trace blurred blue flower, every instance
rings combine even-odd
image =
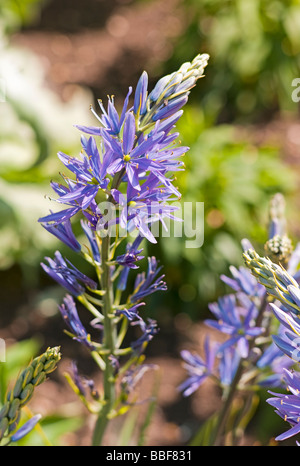
[[[291,437],[299,433],[300,431],[300,374],[296,372],[292,372],[284,368],[285,381],[290,394],[280,394],[272,392],[268,392],[275,396],[266,400],[272,406],[276,408],[275,412],[292,426],[289,430],[284,433],[277,436],[275,440],[281,441]]]
[[[20,427],[10,438],[11,442],[15,442],[19,440],[25,436],[30,432],[31,432],[36,425],[40,420],[42,416],[39,413],[31,418]]]
[[[278,332],[278,334],[273,336],[273,341],[280,349],[284,353],[288,356],[295,361],[300,361],[300,320],[294,313],[290,313],[284,308],[282,309],[272,303],[270,305],[272,309],[274,314],[283,327],[287,329],[286,331]]]
[[[146,344],[153,339],[153,335],[154,336],[158,333],[159,329],[158,330],[157,322],[153,319],[148,319],[147,323],[141,319],[135,321],[134,322],[133,320],[132,325],[139,325],[139,326],[143,333],[142,336],[132,343],[131,342],[131,346],[135,351],[142,352]]]
[[[293,365],[294,363],[290,358],[286,356],[278,346],[273,342],[265,349],[264,349],[263,353],[256,363],[256,366],[260,369],[264,369],[267,371],[262,371],[261,376],[258,381],[258,385],[265,387],[278,387],[283,385],[283,369],[286,369]]]
[[[82,396],[86,397],[87,395],[86,386],[89,390],[89,392],[93,399],[97,400],[101,397],[100,396],[98,392],[95,388],[95,384],[93,380],[89,378],[79,375],[78,367],[77,366],[76,362],[72,361],[71,365],[72,373],[72,377],[75,384],[79,392]]]
[[[241,267],[237,268],[233,266],[230,266],[230,271],[233,278],[228,277],[223,274],[220,277],[222,281],[228,285],[235,291],[241,291],[249,296],[261,296],[264,292],[264,287],[260,284],[246,267]]]
[[[220,381],[222,385],[227,386],[231,385],[235,375],[238,367],[241,360],[241,356],[235,348],[231,346],[224,348],[220,356],[219,366],[218,366]]]
[[[241,357],[245,358],[248,356],[249,348],[249,340],[261,334],[265,330],[261,327],[256,327],[254,324],[257,313],[257,309],[254,303],[250,300],[243,299],[243,306],[240,306],[234,293],[220,298],[217,303],[209,304],[209,308],[218,320],[207,319],[204,323],[226,334],[230,335],[229,339],[219,346],[219,353],[229,346],[236,345],[237,350]]]
[[[204,344],[204,360],[197,354],[192,354],[190,351],[186,350],[181,351],[181,357],[185,362],[183,366],[188,372],[188,378],[177,388],[183,392],[183,396],[187,397],[197,390],[207,377],[213,375],[213,371],[216,353],[216,346],[210,345],[209,338],[210,337],[206,337]]]

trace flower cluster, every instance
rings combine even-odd
[[[256,281],[248,270],[244,267],[236,268],[231,266],[232,278],[222,275],[222,280],[233,288],[233,292],[219,298],[217,302],[209,304],[209,308],[216,319],[208,319],[204,321],[207,326],[216,330],[223,336],[223,342],[209,342],[209,336],[205,343],[205,357],[202,358],[185,350],[181,353],[183,360],[190,365],[183,365],[188,370],[189,378],[180,387],[183,392],[184,396],[188,396],[202,384],[206,377],[210,376],[220,384],[223,388],[231,385],[240,364],[248,364],[248,369],[251,374],[252,385],[266,386],[273,387],[282,385],[282,367],[289,367],[292,363],[271,340],[266,330],[268,311],[269,306],[265,301],[265,295],[264,288]],[[265,318],[261,319],[263,311]]]
[[[288,431],[276,437],[276,440],[282,441],[295,435],[300,433],[300,411],[299,407],[300,403],[300,374],[295,372],[284,369],[286,385],[290,394],[281,394],[270,392],[275,397],[267,399],[267,402],[272,406],[276,408],[275,412],[292,426]]]
[[[226,420],[230,412],[231,404],[225,400],[232,400],[235,393],[254,393],[257,389],[289,386],[292,395],[279,395],[267,401],[278,409],[275,411],[293,426],[288,432],[277,437],[280,441],[299,432],[300,409],[299,408],[299,374],[290,371],[300,358],[300,288],[298,284],[299,245],[292,251],[290,247],[290,241],[285,232],[285,221],[282,211],[278,212],[278,205],[282,206],[282,197],[278,194],[271,202],[271,215],[269,238],[265,245],[265,250],[274,258],[258,256],[248,239],[242,241],[243,255],[247,267],[230,267],[232,277],[221,276],[222,281],[234,291],[220,298],[217,302],[210,304],[209,308],[216,319],[205,319],[205,324],[222,334],[221,342],[212,342],[206,337],[203,357],[185,350],[181,354],[189,377],[179,387],[184,396],[189,396],[202,384],[207,377],[211,377],[222,389],[225,397],[224,408],[219,415],[215,440],[217,445],[224,428]]]
[[[129,106],[130,88],[119,117],[113,99],[109,99],[107,112],[100,101],[102,115],[98,117],[102,127],[90,127],[76,126],[89,137],[81,136],[82,151],[79,159],[60,152],[58,156],[67,169],[75,175],[75,180],[63,175],[64,184],[52,182],[52,188],[58,196],[56,201],[69,207],[59,212],[52,213],[40,219],[43,226],[75,250],[79,250],[80,246],[73,234],[68,220],[80,212],[85,216],[93,230],[101,230],[109,227],[109,220],[99,205],[101,196],[122,211],[117,219],[129,232],[133,226],[150,241],[156,241],[149,229],[150,224],[170,214],[170,208],[166,203],[174,194],[177,198],[181,195],[173,184],[172,173],[183,169],[183,163],[180,159],[187,151],[188,147],[176,146],[177,133],[172,131],[182,114],[182,107],[187,101],[190,90],[202,75],[208,59],[207,54],[197,56],[191,63],[186,63],[176,72],[161,79],[149,95],[147,90],[148,80],[146,72],[142,74],[135,91],[133,108]],[[96,136],[101,140],[97,144]],[[124,185],[121,191],[121,181]]]
[[[124,411],[122,402],[130,391],[128,384],[131,379],[128,374],[144,372],[139,368],[143,359],[141,355],[158,330],[156,321],[143,319],[140,310],[146,297],[157,291],[166,290],[166,284],[156,257],[147,257],[148,267],[137,274],[132,292],[128,290],[129,274],[143,267],[143,239],[155,243],[156,239],[150,228],[158,221],[165,227],[164,218],[174,218],[174,208],[168,202],[181,197],[175,183],[174,173],[184,169],[182,157],[189,149],[176,143],[178,134],[174,129],[183,112],[182,107],[186,104],[190,91],[202,76],[208,60],[208,55],[203,54],[195,57],[194,61],[185,63],[175,72],[159,80],[152,91],[148,93],[148,74],[143,72],[137,84],[135,91],[130,87],[119,114],[113,97],[108,98],[107,110],[99,99],[100,115],[92,109],[99,126],[77,126],[81,134],[81,152],[78,158],[59,152],[58,156],[63,165],[69,170],[70,175],[63,174],[61,183],[53,181],[51,185],[56,195],[55,201],[64,207],[61,211],[51,212],[39,220],[42,226],[76,253],[82,256],[94,269],[92,278],[84,274],[57,251],[53,259],[47,257],[42,267],[48,275],[65,288],[67,294],[59,308],[71,337],[85,346],[103,372],[103,387],[98,391],[90,380],[87,384],[98,397],[92,396],[92,403],[87,400],[88,393],[85,389],[86,382],[73,367],[73,379],[68,378],[72,386],[91,412],[98,413],[93,442],[100,444],[108,419]],[[90,311],[93,317],[91,324],[94,330],[99,332],[97,338],[93,338],[82,323],[76,301]],[[138,335],[129,346],[123,346],[128,328]],[[75,236],[72,224],[79,216],[82,235]],[[118,396],[116,385],[119,376],[121,392]],[[127,360],[122,367],[121,358],[126,356]]]
[[[288,370],[290,366],[300,362],[300,298],[299,275],[299,243],[292,253],[287,238],[284,233],[280,235],[277,230],[276,243],[276,253],[274,257],[274,249],[268,257],[260,256],[252,247],[244,252],[245,263],[259,282],[263,286],[271,301],[270,306],[279,325],[277,332],[272,336],[274,344],[285,356],[289,358],[290,363],[283,366],[284,384],[290,394],[281,394],[270,392],[274,397],[267,400],[268,403],[276,408],[275,412],[291,425],[291,428],[286,432],[276,437],[276,440],[282,441],[299,433],[300,429],[299,386],[300,372]],[[269,243],[265,251],[269,252]],[[280,244],[280,250],[277,248]]]

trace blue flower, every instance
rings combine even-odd
[[[121,142],[103,130],[101,134],[113,153],[113,159],[109,167],[110,173],[114,174],[121,171],[124,167],[129,182],[135,189],[140,190],[139,175],[150,169],[150,166],[155,166],[155,161],[152,160],[152,153],[156,148],[158,143],[164,135],[163,131],[160,133],[154,132],[150,133],[143,141],[137,144],[136,135],[136,127],[134,115],[130,112],[126,118],[124,125],[123,136],[123,141]]]
[[[227,386],[231,385],[237,370],[239,364],[241,360],[241,357],[234,347],[230,346],[223,349],[221,355],[218,369],[219,373],[220,381],[222,385]]]
[[[220,277],[222,281],[228,285],[234,290],[238,292],[241,291],[247,295],[252,296],[261,296],[264,292],[264,287],[260,284],[256,280],[248,269],[244,267],[239,267],[238,270],[235,266],[230,266],[230,271],[233,278],[228,277],[222,274]]]
[[[217,303],[213,303],[209,305],[209,308],[218,320],[217,321],[209,319],[205,321],[207,325],[217,329],[226,334],[230,335],[230,338],[220,346],[219,351],[221,353],[225,347],[236,345],[237,350],[241,357],[245,358],[248,356],[249,348],[249,340],[261,334],[264,330],[263,328],[254,326],[254,321],[258,311],[254,303],[250,300],[243,299],[243,306],[238,305],[237,299],[235,295],[231,294],[220,298]]]
[[[134,286],[134,292],[130,299],[131,302],[134,303],[155,292],[161,290],[166,290],[167,288],[166,283],[163,281],[164,275],[158,276],[161,269],[158,265],[156,258],[152,256],[148,258],[148,266],[147,273],[143,272],[137,275]]]
[[[209,341],[209,337],[206,337],[204,345],[204,350],[205,354],[203,359],[197,354],[192,354],[190,351],[186,350],[181,351],[181,356],[185,363],[183,367],[187,370],[189,377],[177,388],[182,392],[185,397],[189,396],[198,389],[200,385],[204,382],[207,377],[213,375],[213,371],[216,353],[216,346],[212,346]]]
[[[165,228],[164,218],[181,221],[182,220],[174,216],[174,212],[179,208],[176,206],[170,205],[166,202],[173,200],[169,197],[173,194],[173,189],[165,186],[161,187],[159,180],[152,172],[141,186],[141,191],[135,189],[128,183],[126,197],[119,190],[113,190],[113,196],[116,202],[120,205],[121,209],[119,220],[121,227],[130,232],[138,229],[140,234],[153,244],[157,242],[150,228],[156,222],[160,221]]]
[[[147,324],[144,320],[140,319],[132,322],[132,325],[139,325],[143,333],[142,336],[132,343],[131,342],[131,346],[135,351],[142,352],[148,342],[152,340],[154,336],[159,332],[158,328],[157,323],[156,321],[152,319],[148,319]]]
[[[42,416],[39,413],[31,418],[20,427],[10,438],[11,441],[15,442],[21,439],[33,430],[33,429],[40,420]]]
[[[87,208],[100,189],[104,189],[108,186],[109,180],[107,177],[107,166],[110,161],[110,154],[104,154],[102,163],[95,139],[92,135],[88,140],[84,136],[81,139],[84,157],[82,161],[74,157],[71,157],[61,152],[58,153],[58,157],[66,167],[76,175],[76,183],[73,183],[72,188],[66,194],[62,193],[57,202],[66,203],[75,201],[80,204],[82,208]]]
[[[68,261],[71,267],[69,267],[59,251],[56,251],[54,260],[48,257],[46,258],[49,264],[48,266],[42,262],[41,265],[45,272],[52,278],[65,288],[73,295],[77,296],[82,295],[85,291],[84,285],[85,286],[91,289],[97,289],[97,283],[93,280],[81,272]],[[81,282],[84,286],[80,285]]]
[[[141,76],[138,82],[135,93],[134,100],[134,111],[135,115],[139,116],[145,114],[147,110],[146,106],[147,94],[148,80],[148,76],[146,71],[144,71]]]
[[[98,392],[95,388],[95,384],[93,380],[79,375],[77,364],[76,364],[73,360],[71,364],[73,380],[79,392],[82,396],[86,397],[87,395],[86,387],[90,388],[89,389],[90,395],[91,395],[93,399],[97,400],[101,397],[100,396]]]
[[[95,233],[90,227],[86,221],[81,220],[81,226],[85,233],[87,238],[89,241],[93,257],[96,262],[100,263],[101,261],[99,248],[97,240]]]
[[[142,238],[139,234],[133,243],[134,244],[127,244],[125,254],[120,255],[116,257],[116,262],[120,265],[134,269],[137,269],[138,267],[136,264],[136,262],[144,258],[144,256],[138,255],[141,253],[142,249],[137,249],[143,238]]]
[[[104,127],[108,133],[117,136],[120,134],[127,112],[127,108],[129,112],[132,109],[128,109],[129,98],[132,92],[132,87],[129,87],[129,89],[123,105],[122,111],[120,117],[115,107],[114,101],[114,97],[108,97],[108,106],[106,111],[101,100],[99,98],[98,103],[103,115],[99,116],[92,107],[91,109],[93,113],[99,121],[102,127]],[[78,129],[88,134],[99,136],[101,133],[101,129],[98,127],[88,127],[76,125]]]
[[[292,372],[284,368],[285,379],[288,391],[291,393],[289,394],[281,394],[270,392],[269,393],[275,396],[274,398],[270,398],[266,400],[270,405],[276,408],[275,412],[293,427],[284,433],[277,436],[275,440],[281,441],[291,437],[299,433],[300,431],[300,374],[296,372]]]
[[[271,303],[270,305],[272,309],[275,316],[284,328],[287,328],[287,330],[277,334],[273,336],[273,341],[280,349],[284,353],[292,359],[296,361],[300,361],[300,319],[296,317],[294,313],[290,313],[286,310],[281,309],[275,304]]]
[[[276,387],[284,385],[282,379],[283,377],[283,370],[288,368],[294,364],[292,360],[284,354],[280,348],[273,341],[264,351],[262,355],[257,362],[256,365],[258,368],[263,370],[258,382],[259,385],[265,387]]]
[[[61,306],[58,307],[64,320],[69,328],[73,334],[72,335],[73,339],[83,344],[91,350],[94,350],[94,345],[91,343],[90,338],[79,317],[77,310],[76,305],[71,295],[66,295]]]
[[[65,221],[58,224],[54,224],[50,222],[46,223],[42,223],[42,226],[49,232],[55,236],[74,251],[77,252],[81,252],[81,245],[77,240],[72,230],[70,219],[66,219]]]
[[[145,303],[139,303],[132,306],[127,309],[127,307],[121,308],[116,310],[115,313],[117,316],[120,315],[124,315],[129,321],[133,321],[137,319],[141,319],[141,318],[138,313],[138,308],[141,306],[145,305]]]

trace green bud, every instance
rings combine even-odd
[[[55,361],[57,360],[49,360],[49,361],[45,363],[44,367],[44,371],[47,373],[49,373],[53,371],[54,370],[55,370],[57,362]]]
[[[0,411],[0,420],[4,419],[3,418],[7,416],[9,409],[10,405],[7,401],[3,406]]]
[[[43,366],[44,367],[42,362],[40,360],[36,365],[33,372],[33,378],[34,378],[43,370]]]
[[[292,242],[288,236],[275,235],[274,237],[270,239],[266,242],[264,247],[266,255],[275,263],[278,264],[280,263],[284,265],[287,264],[293,250]]]
[[[8,431],[9,433],[13,433],[17,427],[21,417],[21,411],[20,409],[17,413],[16,417],[11,424],[10,422],[9,424]]]
[[[13,398],[18,398],[23,388],[23,380],[21,376],[20,378],[18,378],[15,384],[14,388],[12,392],[13,394]]]
[[[40,372],[42,373],[39,373],[36,377],[32,379],[32,383],[34,386],[38,386],[39,385],[46,380],[46,373],[44,372]]]
[[[20,400],[17,398],[15,398],[10,404],[9,412],[8,413],[7,417],[9,418],[11,422],[14,422],[15,418],[17,417],[18,411],[20,407]]]
[[[23,380],[22,387],[23,389],[28,385],[26,384],[30,383],[33,375],[33,368],[30,364],[23,372]]]
[[[3,418],[0,422],[0,441],[3,438],[8,428],[9,422],[8,424],[8,420],[7,418]]]
[[[21,405],[23,405],[27,403],[32,396],[34,391],[34,387],[32,384],[28,384],[23,390],[20,395]]]

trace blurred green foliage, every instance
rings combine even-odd
[[[178,174],[177,184],[184,202],[204,202],[204,244],[198,249],[186,249],[185,238],[159,238],[159,244],[147,247],[163,264],[169,291],[151,298],[148,312],[153,317],[163,321],[165,313],[187,312],[193,319],[202,319],[207,311],[207,304],[225,291],[219,275],[227,272],[229,266],[242,264],[240,240],[244,237],[261,244],[266,240],[267,213],[270,197],[280,190],[286,197],[289,218],[293,217],[296,186],[295,174],[280,157],[280,147],[265,145],[259,147],[236,125],[251,122],[265,122],[276,116],[281,118],[286,110],[297,116],[298,106],[291,98],[293,78],[300,76],[300,6],[298,0],[182,0],[183,14],[180,20],[189,25],[183,35],[172,38],[174,53],[167,62],[158,64],[159,76],[171,72],[200,52],[208,52],[211,58],[204,77],[192,92],[184,114],[177,126],[183,144],[191,147],[185,158],[186,171]],[[2,0],[0,6],[0,96],[6,96],[0,105],[0,269],[7,270],[15,264],[21,265],[29,285],[35,285],[34,277],[40,272],[40,260],[48,251],[51,255],[59,243],[37,223],[37,218],[57,207],[43,197],[52,194],[49,184],[50,179],[56,178],[61,168],[56,156],[58,150],[75,155],[80,149],[80,137],[73,124],[95,125],[94,119],[89,119],[89,106],[93,101],[93,94],[79,88],[69,103],[63,103],[46,85],[43,64],[30,50],[12,47],[9,35],[34,19],[45,2],[40,0]],[[6,364],[0,364],[0,392],[2,396],[9,379],[15,377],[18,371],[37,351],[39,346],[33,339],[9,348]],[[54,443],[58,443],[61,434],[79,426],[80,421],[54,414],[41,421],[47,437]],[[21,443],[34,445],[43,444],[43,438],[35,431]]]
[[[213,299],[223,290],[218,275],[227,272],[229,263],[241,263],[240,239],[245,236],[261,241],[265,230],[267,206],[271,195],[280,190],[291,199],[296,184],[292,172],[280,158],[278,147],[258,147],[235,126],[237,122],[260,120],[272,117],[277,110],[291,110],[297,113],[297,105],[291,100],[291,81],[298,74],[300,41],[298,35],[300,16],[300,7],[297,1],[237,0],[232,1],[210,0],[182,0],[183,16],[179,19],[188,25],[184,35],[171,39],[174,45],[174,53],[166,63],[159,65],[161,74],[169,73],[200,51],[209,53],[211,57],[206,72],[206,76],[193,90],[178,128],[183,143],[192,147],[186,157],[186,172],[178,174],[178,185],[185,202],[203,201],[205,208],[205,233],[203,246],[197,250],[184,248],[185,238],[163,238],[152,251],[160,259],[167,277],[170,291],[165,296],[169,308],[175,312],[184,310],[196,316],[209,300]],[[61,166],[55,156],[58,149],[75,156],[79,149],[80,137],[73,124],[96,124],[87,110],[94,97],[80,88],[71,101],[63,103],[45,84],[45,74],[42,63],[28,49],[17,49],[10,45],[9,33],[35,18],[44,2],[36,0],[6,0],[1,3],[2,21],[0,25],[3,37],[0,59],[0,77],[5,84],[5,102],[0,102],[0,115],[2,123],[0,130],[0,266],[2,270],[19,263],[28,272],[23,275],[33,280],[40,269],[39,264],[43,256],[57,247],[59,243],[37,223],[38,217],[57,207],[43,197],[52,194],[49,184],[50,179],[57,178]]]
[[[296,190],[296,177],[291,168],[284,164],[280,157],[278,147],[265,144],[258,147],[244,130],[241,136],[239,127],[224,124],[213,127],[207,127],[197,108],[189,106],[177,126],[180,133],[182,143],[191,147],[185,158],[186,170],[178,174],[177,181],[183,202],[204,202],[204,242],[200,248],[186,248],[186,237],[178,238],[160,238],[160,249],[168,283],[171,291],[172,306],[175,311],[186,311],[195,318],[203,316],[208,302],[217,298],[225,290],[218,275],[228,272],[229,264],[239,266],[242,262],[240,241],[245,237],[255,244],[262,244],[267,240],[266,233],[268,226],[268,207],[271,196],[277,192],[282,192],[286,197],[290,215],[293,213],[293,204],[289,205],[289,200],[293,200]]]
[[[6,34],[19,29],[21,27],[32,21],[36,18],[39,13],[40,9],[46,2],[45,0],[1,0],[0,9],[0,27]]]
[[[300,22],[300,5],[298,0],[184,0],[180,3],[183,8],[183,16],[181,20],[188,26],[183,34],[174,40],[174,52],[168,62],[161,66],[170,70],[185,61],[191,59],[196,53],[203,52],[209,53],[211,57],[206,73],[206,77],[193,92],[192,100],[196,101],[196,95],[201,95],[201,105],[205,108],[206,114],[212,120],[222,122],[240,119],[244,121],[258,121],[269,118],[277,111],[297,111],[297,107],[291,98],[293,78],[300,76],[300,38],[299,34]]]
[[[286,196],[288,207],[288,219],[295,213],[296,175],[284,160],[280,143],[271,145],[267,142],[260,146],[255,145],[246,125],[256,123],[256,129],[275,118],[285,118],[286,113],[297,119],[299,106],[291,99],[293,79],[300,76],[300,42],[298,33],[300,26],[300,3],[294,0],[279,1],[275,0],[183,0],[179,3],[182,8],[181,22],[187,25],[184,34],[173,39],[173,53],[169,60],[159,65],[159,74],[166,74],[177,68],[182,62],[192,59],[196,53],[205,52],[210,54],[210,59],[203,78],[192,91],[189,102],[177,126],[183,144],[191,148],[185,158],[186,171],[178,176],[178,184],[183,201],[204,202],[205,215],[204,230],[204,245],[197,250],[184,248],[185,238],[160,238],[160,252],[170,290],[167,297],[174,312],[186,311],[195,318],[202,318],[207,311],[207,303],[215,299],[225,291],[218,275],[228,273],[229,264],[238,265],[242,264],[240,240],[245,237],[252,241],[262,243],[266,240],[265,233],[268,220],[268,204],[271,196],[279,190]]]
[[[51,179],[58,179],[60,167],[56,154],[59,150],[76,155],[80,150],[80,135],[73,125],[82,121],[90,122],[89,106],[92,100],[92,93],[80,87],[74,89],[74,94],[68,102],[64,102],[47,86],[45,72],[42,61],[29,50],[11,45],[9,37],[4,36],[0,46],[0,88],[2,85],[2,99],[0,106],[1,127],[0,132],[0,269],[5,270],[17,263],[26,271],[24,277],[33,284],[39,267],[39,263],[46,251],[53,248],[57,242],[37,223],[39,217],[46,214],[50,208],[54,209],[53,204],[44,197],[53,194],[49,184]]]

